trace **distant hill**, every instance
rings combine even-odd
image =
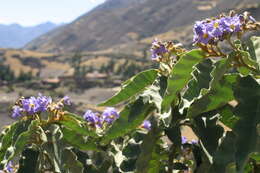
[[[14,24],[6,25],[0,24],[0,47],[3,48],[22,48],[26,44],[36,38],[43,34],[44,34],[52,30],[58,26],[58,25],[55,24],[50,22],[46,22],[38,25],[37,26],[25,27],[18,24]]]
[[[43,35],[26,45],[25,48],[27,49],[45,52],[53,52],[58,53],[76,51],[93,51],[107,49],[119,44],[122,44],[139,41],[157,35],[174,31],[183,28],[189,32],[192,30],[186,29],[187,26],[191,27],[195,20],[198,20],[207,17],[214,16],[224,11],[228,11],[231,9],[237,9],[246,8],[249,6],[253,6],[260,2],[258,0],[108,0],[96,8],[80,17],[70,24]],[[186,32],[183,36],[187,35]]]

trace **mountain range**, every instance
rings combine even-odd
[[[78,51],[94,51],[108,49],[115,46],[135,42],[139,42],[147,38],[166,33],[172,32],[177,35],[173,38],[181,41],[186,40],[190,40],[191,27],[195,21],[206,17],[215,16],[223,12],[227,12],[232,9],[240,11],[253,8],[259,9],[259,0],[108,0],[91,11],[81,16],[71,23],[41,36],[31,42],[25,46],[26,49],[44,52],[60,53]],[[179,35],[183,35],[184,38],[179,38]]]
[[[114,63],[114,72],[120,74],[120,68],[126,69],[125,63],[131,68],[131,63],[143,68],[151,65],[149,49],[154,38],[158,38],[164,40],[170,40],[183,43],[185,47],[190,47],[192,42],[193,33],[192,29],[195,21],[218,15],[222,12],[228,13],[231,10],[235,10],[239,13],[249,11],[260,22],[260,4],[259,0],[108,0],[91,11],[81,16],[70,24],[60,26],[38,37],[19,50],[11,49],[0,49],[0,58],[5,59],[5,64],[10,66],[17,76],[22,72],[31,72],[34,74],[39,74],[41,78],[56,78],[60,76],[71,76],[73,69],[71,65],[71,59],[76,53],[80,52],[82,56],[82,65],[97,70],[108,67]]]
[[[46,22],[35,26],[26,27],[18,24],[12,24],[8,25],[0,24],[0,47],[3,48],[21,48],[23,47],[29,42],[43,34],[45,34],[51,30],[52,30],[60,25],[58,25],[50,22]]]

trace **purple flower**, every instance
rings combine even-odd
[[[6,170],[8,173],[12,173],[13,172],[13,168],[12,161],[9,161],[7,165]]]
[[[83,116],[83,118],[93,126],[96,127],[100,127],[102,126],[101,123],[102,122],[99,116],[95,113],[90,110],[87,110]]]
[[[25,112],[30,115],[32,115],[37,112],[36,110],[38,109],[35,107],[38,107],[37,103],[37,99],[35,97],[31,97],[27,99],[23,99],[22,102],[22,107]]]
[[[107,107],[104,111],[102,115],[103,120],[109,124],[112,124],[115,120],[119,118],[119,114],[115,108],[111,107]]]
[[[152,42],[151,54],[152,52],[152,60],[156,60],[163,55],[163,54],[168,52],[168,51],[164,44],[156,39]]]
[[[210,40],[214,39],[214,36],[212,35],[213,25],[210,23],[208,23],[204,21],[199,21],[195,23],[193,31],[194,31],[194,42],[206,44],[208,44]]]
[[[232,33],[241,31],[241,27],[242,25],[240,18],[238,15],[236,15],[232,17],[227,17],[225,18],[226,26],[228,26],[225,31],[229,33]]]
[[[225,16],[217,19],[209,20],[209,19],[196,22],[193,29],[194,33],[194,40],[193,38],[194,43],[212,44],[220,40],[223,40],[224,35],[226,34],[230,34],[238,32],[242,30],[242,17],[244,16],[234,15],[233,17],[229,17]]]
[[[188,141],[186,137],[184,136],[181,137],[182,143],[183,144],[189,143],[188,142]]]
[[[51,97],[44,96],[41,94],[39,94],[36,100],[36,106],[37,104],[36,111],[37,112],[43,112],[47,111],[48,106],[52,101]]]
[[[143,128],[149,130],[151,130],[151,122],[149,120],[145,120],[141,126]]]
[[[63,99],[62,99],[64,104],[67,105],[71,105],[71,101],[69,97],[68,96],[64,96]]]
[[[22,110],[22,108],[18,106],[14,106],[13,108],[12,117],[13,118],[21,117],[22,115],[23,108]]]
[[[32,96],[32,97],[26,99],[22,99],[21,101],[21,105],[19,106],[14,106],[13,109],[12,117],[14,118],[21,117],[23,112],[29,115],[33,115],[33,114],[47,111],[49,104],[53,103],[51,97],[44,96],[41,94],[39,94],[37,98]]]
[[[193,139],[192,141],[191,139],[191,144],[195,145],[198,144],[198,141]]]
[[[39,94],[37,98],[35,97],[31,97],[27,99],[23,99],[22,102],[22,107],[25,112],[30,115],[32,115],[39,112],[43,112],[47,111],[48,106],[52,101],[51,97],[44,96],[41,94]]]

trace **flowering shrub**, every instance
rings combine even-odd
[[[36,97],[24,98],[19,99],[13,108],[12,118],[18,118],[18,121],[4,129],[0,136],[0,169],[6,172],[55,172],[78,173],[82,172],[99,173],[104,172],[171,173],[175,172],[184,173],[192,172],[201,173],[228,173],[259,172],[260,163],[260,152],[259,148],[260,130],[260,37],[253,37],[249,39],[243,39],[244,33],[260,29],[260,25],[249,13],[239,14],[232,12],[228,15],[222,15],[218,17],[196,22],[194,26],[194,45],[200,48],[189,51],[178,44],[156,40],[152,43],[151,51],[153,60],[160,65],[158,69],[152,69],[144,71],[134,76],[122,84],[122,88],[116,95],[99,105],[105,107],[103,113],[98,113],[88,110],[81,116],[64,111],[64,106],[72,104],[68,96],[56,102],[51,98],[40,94]],[[194,138],[188,138],[182,131],[189,128],[195,133]],[[124,107],[119,113],[113,106],[125,102]],[[12,161],[19,160],[18,166],[12,166]]]

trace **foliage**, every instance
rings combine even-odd
[[[19,75],[19,76],[16,77],[13,70],[11,69],[9,65],[5,65],[4,62],[4,60],[1,60],[0,63],[0,81],[5,81],[10,83],[11,82],[13,83],[18,82],[22,82],[29,81],[33,79],[33,75],[31,71],[26,73],[26,72],[21,71]]]
[[[10,172],[15,168],[10,164],[12,160],[19,160],[18,172],[45,172],[43,171],[72,173],[89,172],[93,173],[110,172],[166,173],[180,172],[213,173],[239,173],[248,172],[255,173],[259,172],[260,162],[260,67],[259,59],[260,37],[253,37],[250,42],[244,43],[241,38],[245,32],[259,29],[259,25],[248,13],[237,15],[231,12],[229,16],[222,15],[217,18],[196,22],[194,29],[195,33],[194,42],[199,48],[189,51],[171,42],[154,41],[151,49],[153,60],[159,63],[159,68],[143,71],[124,82],[120,91],[114,96],[100,105],[105,106],[114,106],[124,102],[125,104],[122,110],[118,113],[115,108],[107,107],[103,113],[96,113],[89,110],[82,117],[62,110],[64,106],[70,105],[70,101],[67,96],[55,103],[50,97],[42,96],[26,98],[21,98],[13,108],[13,116],[21,119],[5,128],[0,137],[0,169]],[[182,132],[189,127],[195,134],[194,139],[186,138]],[[228,50],[218,46],[223,40],[227,43]]]
[[[13,81],[14,81],[15,77],[14,73],[10,68],[8,65],[4,65],[2,61],[0,61],[0,80],[5,81],[10,81],[8,82]]]

